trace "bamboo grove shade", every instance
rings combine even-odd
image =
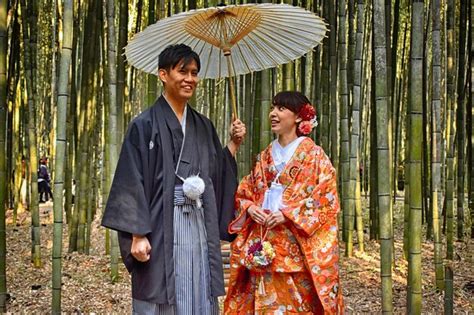
[[[248,73],[278,66],[299,58],[321,42],[325,35],[327,30],[325,22],[313,13],[302,8],[284,4],[246,4],[224,6],[193,10],[181,13],[159,21],[134,36],[125,48],[125,53],[129,64],[148,73],[157,74],[158,66],[158,56],[168,45],[183,43],[189,46],[198,53],[201,59],[201,70],[199,76],[203,78],[219,78]],[[225,56],[230,52],[232,68],[229,72],[228,63]]]

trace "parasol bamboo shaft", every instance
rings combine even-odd
[[[234,76],[233,66],[232,63],[231,56],[230,52],[224,56],[226,56],[226,58],[229,71],[230,91],[232,104],[233,116],[234,119],[238,119],[237,106],[235,91]]]
[[[238,119],[237,106],[236,101],[234,80],[234,68],[233,66],[230,48],[228,40],[227,28],[224,19],[224,15],[220,14],[219,17],[222,31],[223,35],[223,40],[221,43],[221,48],[227,61],[228,70],[230,85],[230,90],[232,105],[233,115],[233,119]]]

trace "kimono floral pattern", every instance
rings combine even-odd
[[[224,306],[224,314],[286,314],[290,313],[307,314],[314,314],[315,305],[320,302],[325,314],[343,314],[342,290],[339,285],[338,244],[337,237],[338,233],[337,216],[339,209],[335,170],[323,150],[309,138],[305,138],[299,145],[290,161],[286,165],[279,178],[279,182],[285,186],[282,198],[284,206],[282,211],[288,222],[274,228],[267,232],[266,240],[270,242],[275,250],[276,256],[270,265],[261,271],[248,270],[242,262],[248,247],[248,241],[257,238],[262,232],[262,228],[247,215],[248,208],[262,206],[265,192],[277,175],[271,154],[271,144],[257,157],[256,165],[248,176],[244,177],[239,186],[235,198],[236,218],[229,226],[229,233],[237,233],[237,237],[232,244],[230,282]],[[313,299],[316,292],[320,301]]]

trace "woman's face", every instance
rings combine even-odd
[[[283,106],[276,105],[272,105],[271,110],[269,116],[271,123],[271,128],[272,132],[280,136],[285,135],[296,135],[297,123],[301,121],[301,118],[296,114],[287,108]]]

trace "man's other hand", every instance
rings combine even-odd
[[[149,241],[146,236],[134,235],[133,236],[131,249],[131,253],[135,259],[141,262],[145,262],[149,260],[150,258],[151,245],[150,245]]]

